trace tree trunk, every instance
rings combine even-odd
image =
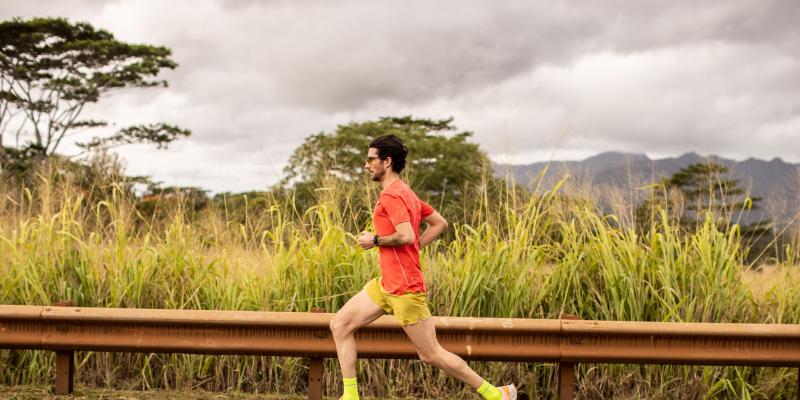
[[[0,132],[0,173],[2,173],[6,167],[7,165],[7,155],[6,150],[3,144],[3,134],[4,133]]]

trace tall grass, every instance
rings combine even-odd
[[[328,181],[320,192],[315,206],[298,211],[290,199],[274,199],[264,211],[233,220],[226,211],[210,208],[195,216],[181,202],[164,202],[165,218],[146,218],[137,211],[134,199],[111,187],[102,198],[44,174],[35,188],[0,190],[0,304],[46,304],[71,299],[86,307],[113,307],[285,311],[308,311],[316,306],[335,312],[372,277],[378,274],[376,253],[355,247],[355,228],[370,229],[369,214],[354,206],[374,200],[374,193]],[[563,312],[589,319],[645,321],[764,322],[797,323],[800,306],[800,289],[793,274],[775,282],[763,298],[756,298],[742,280],[742,242],[737,230],[719,231],[711,214],[697,231],[683,232],[663,211],[645,228],[620,223],[615,215],[604,215],[593,199],[562,196],[564,180],[531,196],[520,197],[513,187],[498,199],[479,195],[470,223],[453,223],[448,240],[436,242],[422,253],[432,312],[437,315],[536,318],[556,318]],[[305,391],[306,361],[299,358],[96,353],[78,352],[78,384],[133,388],[179,388],[296,393]],[[579,368],[580,398],[787,398],[795,392],[795,372],[783,369],[708,367],[583,365]],[[410,396],[432,398],[474,397],[468,388],[443,374],[416,361],[372,360],[359,362],[363,393],[374,396]],[[522,383],[535,398],[554,398],[555,367],[546,364],[475,363],[473,367],[493,381]],[[54,375],[52,353],[33,351],[1,351],[0,356],[0,384],[50,384]],[[325,386],[332,396],[340,390],[340,377],[333,359],[326,366]],[[798,260],[796,246],[786,248],[788,260]]]

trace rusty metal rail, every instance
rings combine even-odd
[[[322,359],[336,357],[336,350],[328,327],[333,314],[308,313],[80,308],[76,307],[0,305],[0,348],[53,350],[57,353],[56,392],[71,393],[74,370],[73,351],[263,355],[310,357],[308,398],[321,399]],[[525,362],[535,361],[559,363],[559,392],[562,399],[572,399],[575,384],[574,365],[580,363],[681,364],[706,365],[742,365],[784,367],[800,367],[800,325],[673,323],[560,320],[434,317],[438,338],[442,346],[466,359]],[[416,351],[394,318],[386,315],[358,332],[356,338],[359,358],[417,358]]]

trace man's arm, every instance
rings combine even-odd
[[[413,231],[411,224],[408,222],[402,222],[395,226],[395,232],[389,235],[378,236],[378,242],[379,246],[388,246],[392,247],[405,245],[413,243],[415,237]],[[422,220],[428,224],[428,228],[421,234],[419,240],[420,248],[424,247],[434,240],[444,231],[448,228],[448,222],[437,212],[435,212]],[[373,234],[364,230],[358,238],[358,243],[362,248],[367,249],[374,247],[373,240]]]
[[[389,235],[378,236],[378,246],[388,246],[393,247],[412,244],[415,238],[411,224],[408,222],[401,222],[395,226],[395,232]],[[367,231],[363,231],[357,240],[360,246],[365,249],[369,249],[374,247],[374,234]]]
[[[428,224],[427,228],[420,236],[419,240],[420,248],[424,247],[434,240],[443,232],[448,228],[448,223],[436,210],[433,213],[422,220]]]
[[[395,226],[395,231],[392,235],[378,236],[378,242],[379,246],[388,246],[392,247],[412,244],[415,238],[410,222],[401,222]]]

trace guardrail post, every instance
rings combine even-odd
[[[74,351],[68,350],[56,351],[56,368],[55,393],[59,395],[67,395],[72,394],[73,390],[74,374]],[[75,306],[75,302],[72,300],[68,300],[62,302],[54,303],[53,306],[62,307],[71,307]]]
[[[558,380],[559,400],[571,400],[574,398],[575,386],[575,368],[576,364],[571,362],[566,362],[560,361],[558,365],[558,371],[559,375]],[[565,320],[579,320],[580,318],[574,315],[561,313],[560,319]]]
[[[55,393],[59,395],[67,395],[72,394],[73,390],[74,374],[74,351],[56,351],[56,370]]]
[[[559,400],[572,400],[574,396],[575,378],[575,364],[567,362],[559,362],[558,368],[559,374],[558,384],[559,388]]]
[[[324,370],[323,358],[311,357],[313,358],[309,358],[308,392],[308,400],[322,400],[322,382]],[[311,313],[322,313],[326,311],[321,308],[312,308]]]
[[[309,364],[308,393],[308,400],[322,400],[322,380],[324,367],[323,366],[323,358],[311,358]]]

